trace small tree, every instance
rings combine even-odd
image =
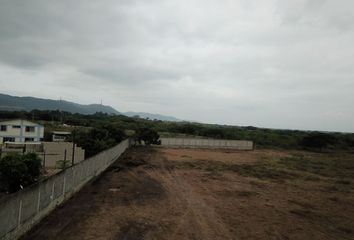
[[[12,153],[14,154],[9,154],[4,157],[0,160],[0,178],[2,185],[6,191],[11,192],[15,192],[26,186],[31,184],[38,180],[41,173],[41,161],[39,157],[34,153],[26,154],[22,156],[16,153]]]
[[[23,161],[22,160],[20,155],[18,154],[10,154],[3,157],[0,161],[0,173],[1,181],[5,191],[13,192],[18,191],[21,187],[25,185],[28,171],[27,167]]]
[[[71,163],[69,160],[58,160],[57,162],[56,160],[57,167],[63,170],[64,170],[69,167],[70,167]]]
[[[104,125],[98,125],[93,128],[89,129],[78,129],[74,130],[72,136],[75,135],[75,143],[85,149],[85,153],[86,157],[90,157],[106,149],[114,146],[126,138],[124,131],[116,125],[112,124],[106,124]],[[68,140],[73,141],[72,137]]]
[[[155,144],[160,146],[161,142],[159,139],[160,137],[157,131],[154,130],[149,128],[138,128],[136,132],[134,138],[135,143],[137,143],[141,144],[142,140],[147,145]]]
[[[321,151],[326,147],[329,145],[333,144],[336,142],[336,138],[333,136],[329,134],[323,133],[310,133],[301,140],[300,145],[301,145],[308,148],[316,148],[320,150]]]
[[[31,182],[35,182],[41,174],[42,165],[42,161],[36,153],[28,153],[24,155],[23,154],[22,158],[24,162],[27,167],[28,171],[28,177],[29,177],[28,181]]]

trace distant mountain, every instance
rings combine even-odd
[[[181,121],[174,117],[170,116],[166,116],[158,114],[154,114],[143,112],[129,112],[121,113],[112,107],[98,104],[83,105],[63,100],[58,100],[46,99],[31,97],[21,97],[8,95],[0,93],[0,110],[7,111],[30,111],[35,109],[42,110],[59,110],[73,113],[88,114],[93,114],[97,112],[101,112],[111,114],[121,114],[132,117],[137,115],[141,118],[148,118],[154,120],[154,119],[166,121]]]
[[[154,114],[143,112],[125,112],[121,114],[131,117],[139,116],[141,118],[148,118],[152,120],[157,119],[157,120],[168,121],[181,121],[181,120],[176,118],[172,116],[167,116],[158,114]]]
[[[102,112],[110,114],[120,114],[119,112],[110,106],[108,106],[97,104],[84,105],[71,102],[63,100],[57,100],[45,99],[30,97],[22,97],[12,96],[4,94],[0,94],[0,110],[11,111],[30,111],[35,109],[42,110],[58,110],[65,111],[73,113],[88,114],[93,114],[97,112]]]

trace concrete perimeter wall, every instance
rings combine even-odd
[[[174,147],[192,147],[199,148],[197,147],[204,148],[226,148],[242,150],[253,150],[254,146],[252,141],[236,140],[211,139],[207,139],[187,138],[160,138],[162,147],[163,146]]]
[[[5,198],[0,201],[0,239],[17,239],[30,229],[57,206],[69,198],[90,180],[101,173],[117,159],[129,146],[129,140],[125,140],[118,145],[112,148],[102,152],[75,165],[45,180]]]
[[[64,155],[65,149],[66,151],[66,159],[69,163],[71,166],[72,159],[72,155],[73,147],[72,142],[42,142],[45,152],[45,162],[44,164],[46,168],[58,168],[58,161],[63,161],[64,159]],[[75,154],[74,159],[75,164],[84,160],[85,156],[85,151],[80,147],[76,146],[76,143],[74,153]],[[44,154],[39,154],[43,161],[44,159]]]

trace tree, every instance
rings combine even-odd
[[[86,157],[90,157],[104,150],[114,146],[126,138],[125,132],[115,124],[101,124],[96,125],[92,128],[88,130],[86,129],[78,128],[74,130],[72,135],[75,135],[75,143],[84,148]],[[69,140],[73,141],[72,136]]]
[[[140,145],[142,142],[142,141],[147,145],[155,144],[160,146],[161,142],[159,139],[160,137],[158,133],[158,132],[150,128],[144,128],[146,127],[137,129],[135,134],[134,139],[135,143],[137,143],[137,141]]]
[[[119,143],[120,142],[126,138],[126,134],[125,134],[124,130],[121,129],[117,126],[113,124],[109,124],[102,127],[108,131],[108,137],[112,139],[114,139],[115,143]]]
[[[41,159],[34,153],[29,153],[22,156],[16,153],[12,153],[14,154],[9,154],[4,157],[0,160],[0,178],[2,185],[5,189],[5,190],[10,192],[14,192],[37,181],[41,174]]]
[[[300,145],[301,145],[308,148],[315,148],[322,150],[329,145],[336,143],[336,138],[332,135],[324,133],[314,132],[316,133],[311,133],[307,135],[300,141]]]
[[[354,135],[352,134],[353,135],[349,135],[344,138],[345,144],[349,147],[354,147]]]
[[[20,187],[25,185],[28,172],[27,166],[26,165],[19,154],[10,154],[3,157],[0,161],[0,172],[1,180],[2,184],[6,191],[13,192],[17,191],[22,188]]]
[[[42,161],[36,153],[28,153],[24,155],[23,154],[22,158],[24,162],[27,167],[28,173],[28,181],[31,182],[35,182],[41,174],[42,165]]]
[[[200,135],[213,138],[225,138],[225,135],[223,129],[215,128],[206,128],[202,130],[201,129]]]
[[[59,168],[63,170],[64,170],[69,167],[71,166],[71,161],[69,160],[60,160],[56,162],[56,163],[58,167]]]

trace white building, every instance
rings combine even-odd
[[[44,127],[41,125],[26,120],[22,120],[18,119],[19,120],[12,120],[0,122],[0,145],[1,143],[10,142],[20,143],[29,142],[39,142],[43,139],[44,133]]]

